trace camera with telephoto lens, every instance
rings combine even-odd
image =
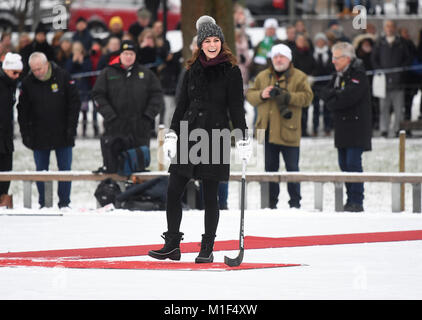
[[[286,119],[291,119],[292,115],[292,113],[288,107],[288,106],[290,99],[290,95],[286,89],[280,87],[278,82],[276,82],[274,86],[270,91],[269,93],[270,97],[275,98],[278,107],[280,112],[280,115],[284,117]]]
[[[281,89],[278,82],[276,82],[272,89],[271,89],[269,93],[270,97],[274,98],[275,97],[279,95],[280,95]]]

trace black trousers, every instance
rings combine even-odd
[[[167,195],[167,207],[166,212],[167,218],[168,232],[179,232],[182,218],[182,198],[186,186],[190,179],[186,177],[174,173],[170,173]],[[203,190],[204,208],[205,212],[204,219],[205,235],[211,236],[215,236],[219,218],[218,189],[219,181],[204,179],[202,180]]]
[[[12,163],[13,155],[12,153],[8,153],[6,154],[0,153],[0,171],[11,171],[12,169]],[[2,181],[4,182],[0,182],[0,195],[3,194],[7,194],[10,186],[10,181]]]

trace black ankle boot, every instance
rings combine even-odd
[[[180,247],[180,242],[183,238],[183,233],[178,232],[174,233],[166,232],[161,237],[165,240],[165,244],[163,248],[159,250],[152,250],[148,252],[148,255],[156,259],[162,260],[166,259],[175,260],[180,260],[181,256]]]
[[[202,236],[201,249],[199,255],[195,258],[195,263],[212,263],[213,261],[213,249],[215,237],[215,235],[210,236],[208,235],[203,234]]]

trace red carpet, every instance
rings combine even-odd
[[[245,249],[254,249],[277,248],[301,246],[326,245],[380,242],[422,240],[422,230],[416,230],[412,231],[403,231],[347,234],[309,236],[287,237],[278,238],[245,236]],[[51,250],[41,251],[16,252],[0,253],[0,258],[53,258],[84,259],[107,258],[117,257],[140,256],[147,255],[148,251],[161,248],[163,244],[156,244],[154,245],[122,246],[72,249]],[[227,240],[225,241],[215,241],[214,251],[238,250],[238,240]],[[188,253],[199,252],[200,246],[199,242],[181,243],[181,249],[182,253]]]
[[[148,251],[161,248],[162,244],[149,245],[129,246],[71,249],[4,253],[0,254],[0,267],[13,266],[33,266],[79,268],[102,268],[125,269],[163,269],[194,270],[236,270],[256,268],[268,268],[294,266],[289,264],[242,263],[240,267],[231,268],[222,263],[200,264],[178,262],[116,261],[87,261],[76,259],[93,259],[119,257],[140,256],[147,255]],[[367,233],[288,237],[277,238],[245,236],[245,249],[261,249],[319,245],[353,244],[360,243],[403,241],[422,240],[422,230],[415,230],[411,231],[402,231]],[[216,241],[214,251],[238,250],[238,241],[232,240]],[[200,242],[181,243],[181,253],[188,253],[199,252]]]
[[[21,259],[0,259],[0,267],[15,267],[19,266],[34,267],[54,267],[88,269],[130,269],[153,270],[193,270],[222,271],[273,268],[300,266],[300,264],[283,264],[261,263],[243,263],[237,267],[230,267],[222,263],[197,264],[192,262],[180,262],[158,261],[126,261],[86,260],[43,260]]]

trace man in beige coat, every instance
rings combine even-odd
[[[279,156],[281,151],[287,171],[299,171],[299,150],[301,134],[301,122],[302,108],[308,106],[312,102],[313,93],[305,73],[295,68],[291,62],[292,56],[290,48],[283,44],[278,44],[272,47],[270,54],[272,65],[258,74],[253,85],[249,89],[246,96],[249,103],[257,108],[258,113],[255,128],[265,130],[265,170],[271,172],[279,170]],[[290,207],[300,208],[300,183],[288,183],[287,187],[290,198],[289,203]],[[276,208],[279,194],[279,183],[270,183],[269,208]]]

